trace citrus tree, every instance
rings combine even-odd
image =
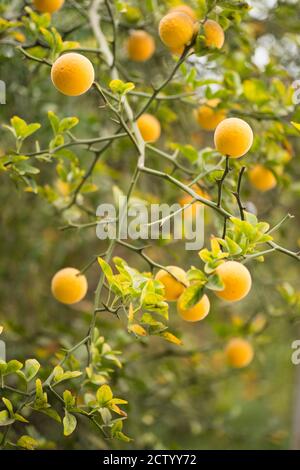
[[[223,389],[214,384],[238,379],[250,397],[260,396],[267,359],[263,350],[282,332],[281,341],[290,341],[299,313],[300,297],[290,280],[297,271],[299,257],[295,221],[289,221],[299,189],[296,181],[297,167],[294,156],[300,127],[294,81],[296,77],[288,48],[296,45],[296,27],[292,18],[295,5],[284,1],[277,10],[233,0],[199,0],[185,4],[176,1],[64,0],[2,1],[0,25],[1,71],[6,100],[3,110],[0,164],[4,223],[3,258],[10,274],[3,277],[2,335],[7,351],[0,363],[2,408],[0,414],[1,448],[67,448],[177,446],[181,447],[216,446],[218,431],[223,437],[235,398],[233,393],[225,401]],[[153,222],[161,228],[179,214],[192,221],[205,208],[205,246],[200,250],[185,250],[185,240],[175,240],[171,232],[154,240],[125,239],[120,236],[128,216],[138,204],[177,203],[180,209]],[[102,203],[114,204],[114,217],[100,216],[96,208]],[[182,428],[181,441],[172,445],[172,431],[179,416]],[[273,442],[287,445],[279,424],[271,433]],[[111,236],[99,241],[94,231],[103,227]],[[164,411],[167,423],[157,430],[154,423]],[[209,394],[205,410],[195,398]],[[187,422],[195,442],[184,437]],[[61,426],[65,439],[56,437],[57,426]],[[286,19],[289,37],[281,30]],[[156,432],[140,432],[151,425]],[[119,205],[120,196],[126,199],[124,207]]]

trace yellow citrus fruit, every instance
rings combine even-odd
[[[252,282],[250,273],[246,267],[242,264],[238,262],[234,261],[226,261],[217,267],[216,272],[218,274],[224,285],[224,289],[219,291],[215,291],[216,295],[221,298],[225,300],[234,302],[243,299],[249,292],[251,288]]]
[[[183,303],[182,296],[180,296],[177,302],[177,309],[180,316],[186,321],[191,322],[195,322],[199,321],[203,319],[208,315],[210,308],[210,302],[208,297],[204,294],[198,303],[193,306],[193,307],[186,309],[184,309],[182,303]]]
[[[223,109],[215,109],[221,101],[218,99],[211,99],[206,102],[206,104],[200,106],[196,113],[196,117],[198,122],[202,128],[208,131],[214,130],[221,121],[225,119],[226,115],[226,111]]]
[[[159,24],[159,34],[162,41],[166,46],[173,50],[179,49],[189,44],[194,36],[194,23],[192,19],[186,14],[181,12],[173,11],[162,18]]]
[[[89,90],[93,83],[94,79],[94,69],[92,64],[89,59],[82,55],[77,53],[68,53],[59,57],[52,66],[51,73],[51,78],[54,85],[60,92],[68,96],[78,96]]]
[[[155,44],[154,40],[152,36],[146,32],[142,30],[135,30],[137,31],[132,31],[127,42],[127,50],[129,59],[133,61],[140,62],[144,62],[151,58],[155,50]]]
[[[61,180],[59,179],[57,179],[55,183],[56,188],[59,193],[64,197],[66,197],[70,194],[71,188],[69,183]]]
[[[156,117],[150,114],[144,113],[146,114],[143,114],[138,118],[137,123],[138,127],[143,138],[146,142],[154,142],[158,140],[161,134],[161,127],[160,123]]]
[[[64,2],[64,0],[33,0],[33,3],[35,7],[39,12],[44,13],[53,13],[57,11],[63,6]]]
[[[170,52],[173,54],[177,56],[181,56],[183,53],[185,48],[186,47],[182,46],[178,48],[172,48],[171,47]]]
[[[216,22],[212,20],[207,20],[204,24],[203,29],[204,27],[204,33],[206,46],[209,47],[214,47],[219,49],[222,48],[225,39],[224,32],[221,26]]]
[[[240,338],[232,338],[227,345],[225,349],[225,354],[229,365],[235,368],[241,368],[245,367],[250,364],[254,356],[253,346],[247,340]]]
[[[183,4],[181,4],[171,9],[170,12],[179,12],[184,13],[190,17],[193,21],[197,21],[197,17],[196,13],[190,6]]]
[[[184,270],[178,267],[174,266],[167,266],[168,272],[162,269],[157,272],[155,279],[159,281],[164,285],[165,293],[165,299],[168,301],[173,301],[177,300],[184,290],[187,285],[187,279],[186,274]]]
[[[214,140],[216,148],[221,154],[226,155],[232,158],[238,158],[244,155],[248,152],[252,145],[253,141],[253,132],[251,128],[248,123],[243,120],[239,118],[227,118],[220,122],[217,127],[215,131]]]
[[[202,203],[198,201],[195,201],[191,206],[187,207],[184,211],[184,213],[190,215],[193,219],[197,215],[198,209],[198,207],[202,205]],[[192,189],[200,196],[204,198],[209,200],[211,199],[209,195],[196,184],[195,184],[190,188]],[[190,204],[193,199],[194,198],[190,195],[186,194],[181,198],[179,200],[179,204],[182,206]]]
[[[272,189],[277,185],[277,181],[272,171],[265,167],[263,165],[257,164],[249,171],[249,178],[252,185],[258,190],[263,192],[268,191]]]
[[[13,36],[15,40],[21,43],[24,43],[26,40],[26,38],[24,34],[18,31],[17,31],[13,33]]]
[[[51,286],[52,293],[55,298],[62,303],[67,304],[73,304],[78,302],[82,300],[85,296],[87,292],[88,287],[87,280],[85,276],[80,274],[80,271],[74,268],[69,267],[60,270],[56,273],[52,279]]]

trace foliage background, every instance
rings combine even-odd
[[[117,395],[128,399],[126,433],[135,440],[129,443],[107,441],[95,431],[92,424],[80,419],[80,429],[69,438],[63,438],[59,425],[39,415],[33,417],[25,432],[39,439],[41,447],[72,449],[86,448],[193,449],[274,449],[289,448],[292,438],[296,367],[291,364],[291,342],[297,338],[299,301],[280,294],[278,287],[285,283],[285,293],[299,288],[298,262],[280,254],[272,254],[263,262],[251,265],[254,288],[242,303],[226,306],[214,298],[209,318],[195,327],[180,321],[172,305],[170,315],[170,323],[173,331],[183,339],[184,345],[179,348],[154,337],[138,340],[127,332],[124,318],[117,319],[110,313],[101,314],[97,326],[114,349],[121,350],[123,367],[115,371],[110,382]],[[94,254],[103,251],[104,244],[97,240],[94,229],[60,231],[59,227],[82,215],[76,206],[62,214],[57,210],[67,202],[60,192],[55,165],[45,164],[38,178],[39,187],[48,186],[55,192],[54,201],[26,191],[2,172],[0,188],[1,207],[0,258],[0,322],[4,327],[8,358],[21,359],[34,356],[45,366],[56,364],[55,355],[62,346],[69,347],[82,337],[90,322],[94,289],[98,281],[99,267],[94,266],[88,271],[89,295],[85,301],[72,308],[58,304],[50,295],[49,286],[53,274],[64,265],[83,267]],[[198,79],[214,78],[222,82],[220,96],[230,109],[240,102],[242,109],[249,113],[270,112],[275,117],[275,121],[250,119],[257,137],[254,149],[247,158],[267,160],[274,167],[282,167],[278,187],[270,193],[257,194],[245,177],[242,197],[256,206],[261,218],[274,225],[288,212],[298,216],[299,198],[298,137],[286,120],[283,131],[276,119],[286,108],[293,121],[297,121],[297,111],[290,103],[291,85],[299,73],[299,36],[297,32],[300,9],[298,1],[249,1],[253,8],[240,23],[232,21],[226,35],[225,51],[208,60],[198,59]],[[49,69],[24,59],[10,47],[2,45],[0,51],[0,77],[7,85],[7,104],[0,107],[1,123],[7,123],[14,114],[30,122],[40,122],[39,141],[47,143],[52,136],[47,114],[49,108],[61,117],[76,116],[81,120],[75,135],[80,138],[97,136],[103,127],[108,131],[114,126],[99,107],[94,91],[76,100],[58,94],[50,82]],[[157,52],[149,64],[141,66],[128,61],[121,52],[131,24],[124,14],[121,20],[128,27],[120,28],[118,37],[119,59],[128,76],[138,89],[150,89],[149,77],[158,82],[167,74],[174,61],[157,37],[157,22],[172,2],[133,1],[129,4],[140,9],[141,16],[137,23],[145,23],[148,31],[155,35]],[[135,164],[129,142],[121,140],[110,148],[99,162],[91,180],[97,190],[84,197],[93,208],[103,201],[112,201],[112,185],[117,185],[124,190],[128,187]],[[164,127],[161,145],[167,148],[170,142],[193,145],[197,150],[213,145],[211,133],[201,132],[192,114],[193,103],[164,102],[153,109]],[[254,363],[245,370],[233,372],[225,366],[219,354],[227,340],[258,313],[264,315],[268,324],[254,339],[256,355]],[[186,269],[197,262],[197,253],[184,251],[184,244],[171,242],[152,247],[148,253],[163,265],[176,264]],[[161,180],[143,176],[135,195],[149,200],[175,202],[181,195],[178,189]],[[297,251],[299,224],[297,217],[282,226],[275,237]],[[58,30],[67,30],[81,18],[69,1],[53,21]],[[287,135],[293,147],[293,158],[283,166],[279,150],[274,144],[283,133]],[[149,269],[143,260],[123,247],[118,247],[115,253],[137,269]],[[198,85],[181,74],[168,89],[168,94]],[[90,47],[94,46],[88,27],[72,33],[71,39]],[[207,209],[206,246],[211,234],[221,229]],[[77,151],[80,168],[86,168],[91,157],[83,148]],[[8,133],[1,129],[1,148],[3,153],[13,143]],[[99,81],[108,87],[109,75],[99,61]],[[242,88],[238,96],[236,85],[225,87],[223,77],[238,82]],[[216,187],[208,180],[207,188],[212,197],[216,196]],[[257,85],[254,91],[244,89],[246,79]],[[154,169],[162,163],[156,158],[148,157]],[[260,60],[267,53],[268,64],[260,65]],[[199,96],[204,96],[205,86],[199,88]],[[131,97],[135,107],[139,98]],[[197,2],[185,2],[196,7]],[[107,25],[107,36],[112,33]],[[2,2],[4,10],[8,2]]]

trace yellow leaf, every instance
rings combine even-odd
[[[300,130],[300,123],[295,122],[291,121],[291,123],[299,132]]]
[[[4,327],[0,325],[0,334],[2,334]]]
[[[212,237],[211,240],[211,249],[214,256],[217,256],[218,254],[221,250],[220,251],[220,246],[218,240],[214,237]]]
[[[117,405],[113,404],[109,404],[109,408],[116,413],[122,416],[127,417],[127,413],[119,408]]]
[[[184,343],[181,340],[171,333],[169,332],[164,332],[159,335],[168,341],[174,344],[178,345],[182,345]]]
[[[146,330],[140,325],[136,324],[135,324],[128,326],[128,330],[139,336],[146,336],[147,334]]]
[[[128,317],[128,322],[131,323],[133,322],[134,318],[134,311],[132,303],[131,302],[129,306]]]

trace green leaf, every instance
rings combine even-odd
[[[242,248],[232,239],[226,235],[225,240],[218,238],[219,243],[222,245],[231,256],[235,256],[241,253],[242,252]]]
[[[21,175],[27,175],[25,174],[34,175],[39,174],[40,170],[38,168],[31,165],[25,161],[20,161],[13,165],[15,171]]]
[[[15,413],[14,416],[15,419],[20,422],[25,423],[29,423],[29,421],[21,415],[19,413]]]
[[[121,432],[123,428],[123,421],[119,419],[116,421],[115,421],[112,427],[111,431],[112,437],[115,437],[116,433]]]
[[[13,116],[10,121],[13,129],[17,138],[21,138],[25,135],[27,127],[27,125],[25,121],[17,116]]]
[[[7,410],[3,410],[1,411],[0,412],[0,426],[7,426],[15,422],[15,419],[10,417],[9,412]]]
[[[122,432],[117,432],[119,433],[116,433],[114,437],[117,439],[127,443],[132,441],[132,439],[130,438]]]
[[[105,425],[109,425],[112,419],[112,417],[111,413],[108,408],[100,408],[98,411],[100,414],[103,421]]]
[[[27,138],[28,137],[34,133],[39,129],[41,128],[41,125],[38,123],[32,123],[27,126],[27,129],[23,138]]]
[[[0,375],[4,375],[7,368],[7,363],[5,361],[1,360],[0,361]]]
[[[211,290],[215,290],[220,291],[224,290],[224,285],[221,279],[217,273],[213,273],[215,274],[210,275],[207,282],[206,287],[207,288]]]
[[[75,401],[76,401],[72,394],[69,390],[65,390],[63,393],[63,398],[67,409],[73,407],[75,405]]]
[[[77,420],[75,416],[71,414],[65,409],[65,415],[63,419],[63,423],[64,433],[65,436],[68,436],[72,434],[76,428],[77,424]]]
[[[27,125],[26,121],[25,121],[17,116],[14,116],[10,121],[12,126],[14,130],[15,135],[18,139],[23,140],[30,136],[32,134],[36,132],[41,126],[39,123],[34,123]]]
[[[131,439],[122,432],[123,426],[123,421],[121,420],[117,420],[113,425],[111,429],[111,434],[113,438],[120,440],[124,442],[129,442],[133,439]]]
[[[36,394],[34,404],[34,408],[37,409],[43,409],[49,407],[48,402],[47,393],[43,391],[43,388],[42,383],[40,379],[36,379]]]
[[[203,282],[203,284],[205,283],[207,279],[206,276],[204,272],[194,267],[192,267],[187,273],[187,278],[189,282],[194,282],[195,280],[198,284],[198,282]]]
[[[39,362],[35,359],[29,359],[25,361],[25,367],[23,371],[24,374],[27,382],[29,382],[35,377],[38,372],[40,368],[40,366]]]
[[[22,368],[23,366],[24,365],[20,362],[16,360],[12,360],[7,363],[7,365],[6,370],[4,375],[7,375],[12,374],[16,372]]]
[[[35,410],[46,415],[50,418],[58,422],[59,423],[61,423],[61,418],[57,412],[54,408],[43,408]]]
[[[56,371],[54,377],[54,382],[57,384],[62,382],[63,381],[73,379],[78,377],[82,375],[82,372],[78,371],[69,371],[63,372],[63,369],[60,367],[58,366],[53,370]]]
[[[35,439],[30,436],[26,435],[22,435],[17,442],[17,446],[29,450],[33,450],[37,447],[38,443]]]
[[[270,98],[268,91],[264,82],[258,79],[256,79],[252,77],[251,80],[245,80],[243,83],[243,88],[245,97],[250,101],[256,103],[262,103],[267,102],[271,99]]]
[[[2,397],[2,400],[9,412],[11,418],[12,417],[13,419],[14,415],[13,406],[9,399],[8,399],[4,397]]]
[[[135,87],[134,83],[130,82],[125,83],[121,80],[117,79],[113,79],[109,84],[109,86],[112,92],[116,94],[123,95],[133,90]]]
[[[198,303],[201,299],[203,295],[203,283],[199,284],[192,285],[186,288],[181,296],[180,300],[182,308],[184,309],[188,309],[192,307]]]
[[[104,407],[112,400],[113,396],[113,394],[111,388],[107,385],[102,385],[97,391],[96,396],[98,404],[99,402],[100,407]]]
[[[113,272],[110,266],[105,260],[100,257],[98,257],[98,262],[109,284],[112,284],[114,280],[114,277]]]
[[[48,118],[50,122],[54,135],[58,134],[59,130],[59,124],[60,124],[58,116],[52,111],[48,111]]]
[[[76,117],[69,117],[62,119],[59,124],[59,133],[63,133],[73,128],[74,127],[79,123],[79,119]]]
[[[185,145],[174,143],[173,143],[171,147],[175,149],[180,151],[183,156],[185,157],[192,163],[196,162],[198,159],[198,152],[193,146],[189,144]]]

